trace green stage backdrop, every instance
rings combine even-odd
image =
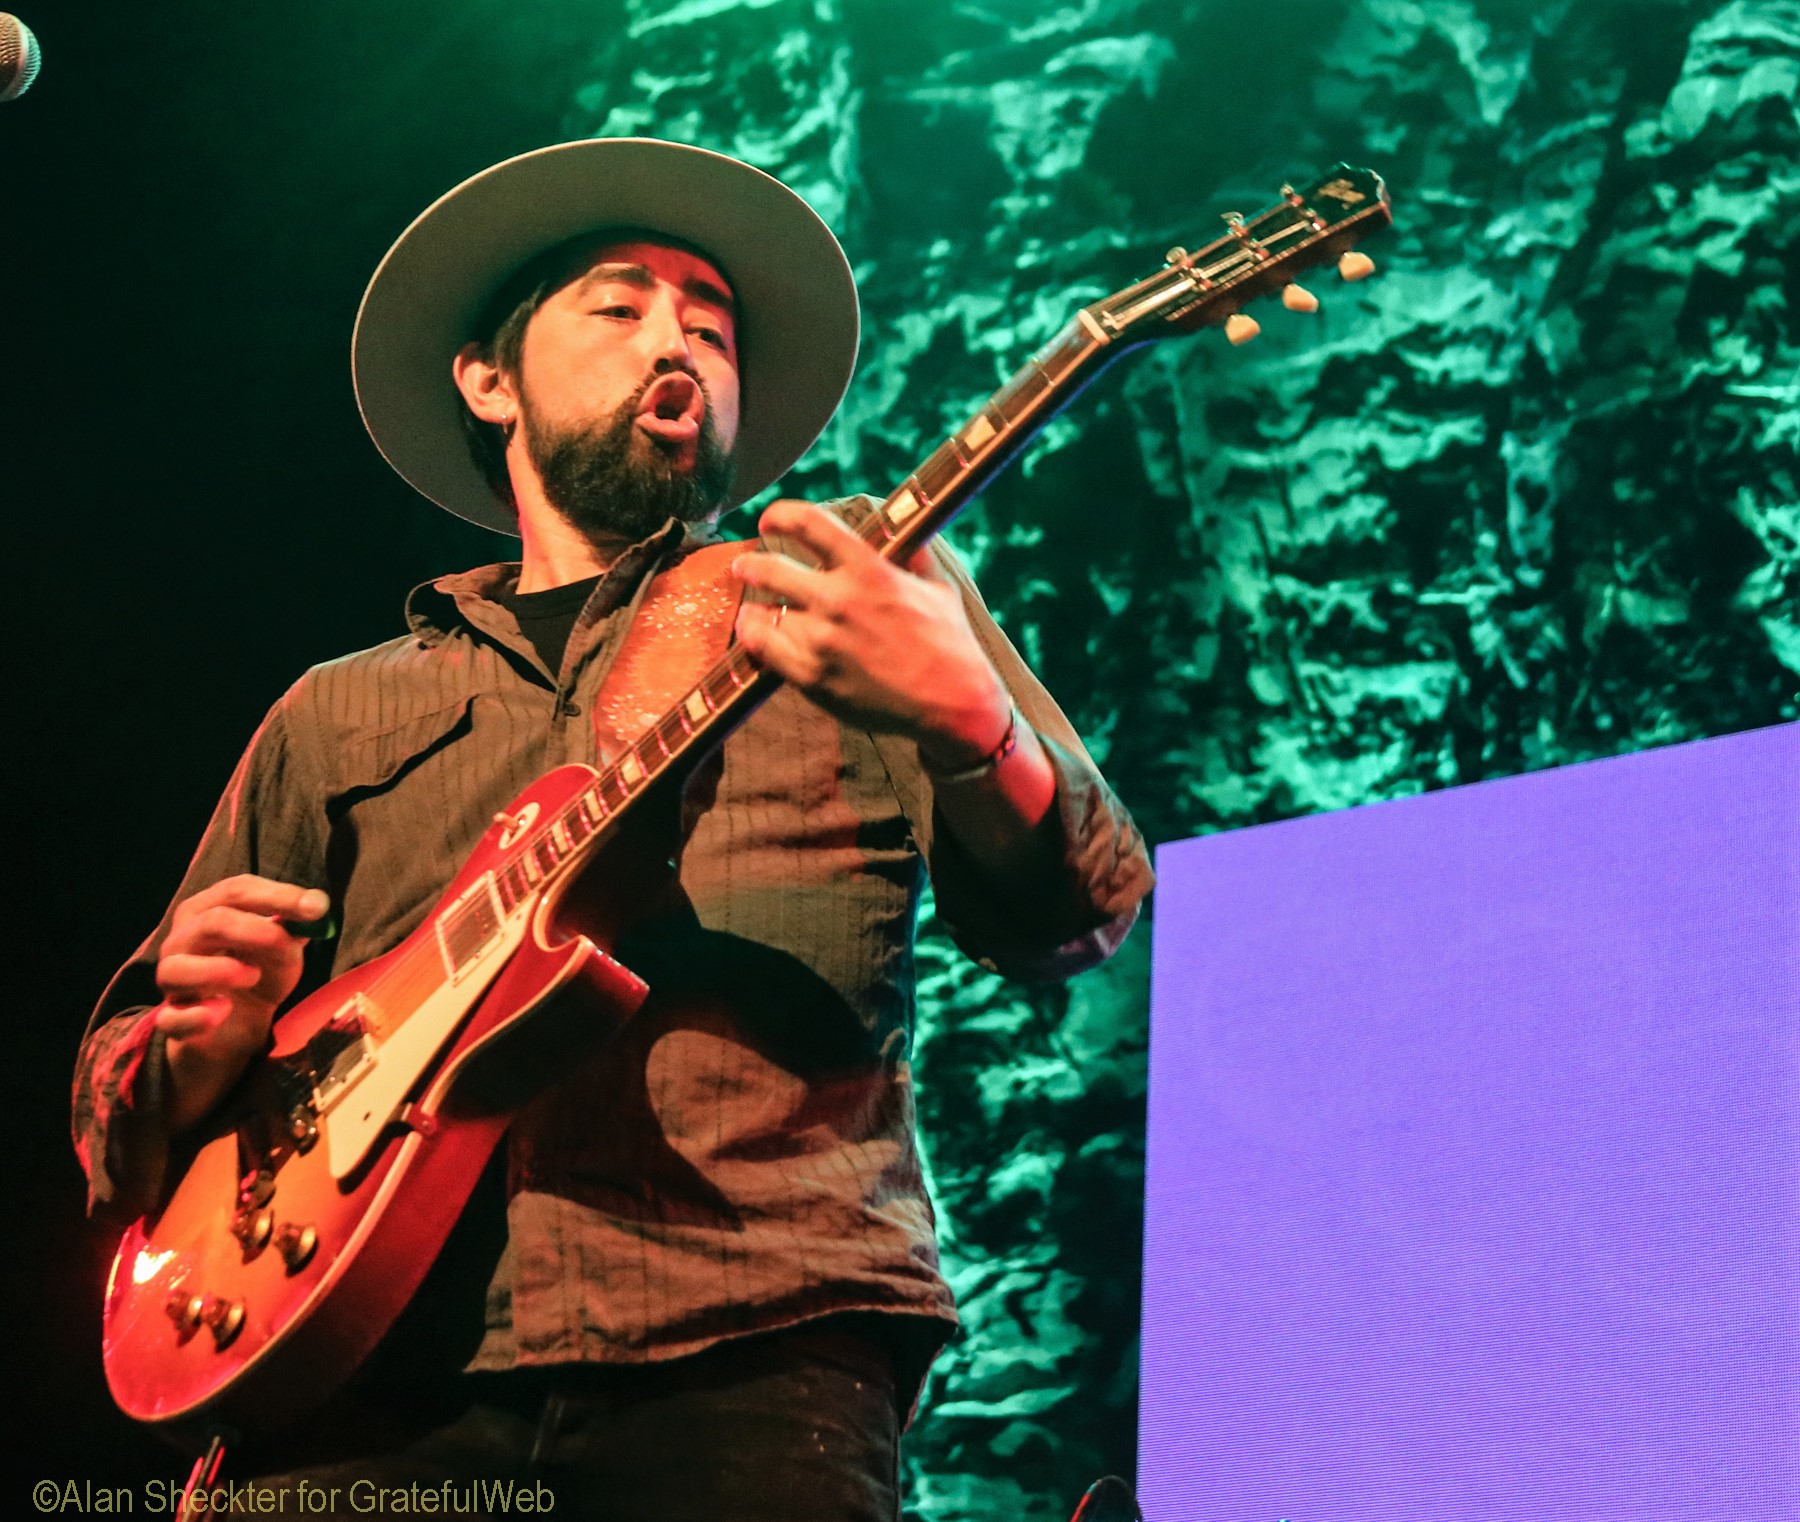
[[[1169,245],[1207,242],[1224,210],[1257,211],[1281,185],[1346,158],[1389,178],[1398,226],[1371,249],[1382,277],[1351,288],[1320,272],[1318,317],[1264,310],[1262,340],[1234,350],[1216,332],[1140,355],[1091,391],[953,531],[1005,627],[1056,692],[1153,840],[1180,838],[1794,718],[1800,678],[1800,507],[1796,507],[1800,4],[1461,0],[638,0],[602,29],[564,122],[569,135],[646,133],[732,151],[806,193],[845,240],[866,300],[865,354],[847,406],[786,490],[817,497],[888,488],[1080,304],[1154,268]],[[1012,986],[927,944],[916,1065],[945,1251],[968,1331],[941,1362],[907,1459],[911,1509],[922,1519],[1064,1518],[1089,1479],[1132,1461],[1148,939],[1141,931],[1113,965],[1062,990]]]

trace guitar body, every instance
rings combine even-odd
[[[431,965],[444,914],[503,865],[508,831],[496,823],[421,927],[391,952],[334,980],[276,1021],[271,1051],[251,1068],[209,1127],[165,1207],[128,1229],[115,1256],[104,1305],[104,1363],[111,1392],[126,1414],[151,1424],[180,1425],[222,1421],[261,1428],[300,1415],[348,1376],[390,1327],[423,1280],[518,1105],[640,1005],[648,989],[586,933],[555,940],[553,887],[514,908],[518,940],[484,984],[478,966],[445,1012],[425,1002],[402,1021],[391,1006],[409,963]],[[366,1015],[379,1005],[386,1036],[352,1079],[327,1090],[320,1082],[320,1053],[350,1035],[344,1012]],[[516,821],[553,817],[594,781],[592,769],[573,764],[541,778],[506,811]],[[433,1013],[449,1034],[416,1071],[376,1083],[401,1031]],[[367,1146],[348,1164],[332,1133],[339,1127],[369,1134]],[[604,842],[586,876],[604,880],[608,853]],[[377,1021],[362,1019],[364,1040]]]

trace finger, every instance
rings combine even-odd
[[[878,558],[875,551],[861,540],[838,518],[813,504],[791,499],[782,499],[772,504],[759,519],[759,531],[767,537],[792,540],[811,552],[822,569],[861,565]]]
[[[777,606],[746,602],[740,606],[733,625],[737,642],[752,654],[759,656],[769,631],[780,617],[784,617],[787,609]]]
[[[163,1004],[154,1015],[154,1028],[174,1040],[209,1034],[229,1017],[230,1001],[220,996],[179,1004]]]
[[[744,585],[765,594],[749,605],[787,604],[797,608],[808,608],[820,601],[825,591],[823,573],[801,565],[781,554],[762,551],[754,551],[737,557],[732,566],[733,572]]]
[[[738,628],[740,642],[766,667],[803,690],[814,686],[825,676],[825,667],[815,643],[796,627],[807,615],[780,609],[746,606],[739,611]]]
[[[226,956],[178,953],[159,960],[156,976],[158,984],[165,994],[185,1003],[225,993],[249,991],[263,980],[265,970],[245,961]]]
[[[215,905],[193,915],[172,930],[163,947],[164,952],[193,952],[205,954],[221,954],[264,961],[277,960],[298,952],[295,937],[276,919],[223,905]]]
[[[240,874],[211,885],[184,901],[177,909],[177,918],[182,919],[206,909],[221,905],[257,914],[308,922],[320,920],[330,909],[330,897],[318,889],[307,889],[250,874]]]

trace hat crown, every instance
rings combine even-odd
[[[654,139],[598,138],[553,145],[501,162],[461,183],[421,213],[388,250],[363,296],[352,341],[353,380],[364,423],[384,457],[414,487],[448,510],[501,532],[517,533],[512,507],[498,500],[464,445],[463,403],[451,380],[451,364],[513,275],[543,253],[579,239],[629,230],[690,247],[706,256],[730,282],[740,316],[740,371],[745,403],[736,449],[733,505],[769,486],[813,444],[834,413],[853,371],[860,323],[853,277],[837,239],[807,203],[775,178],[725,154]]]

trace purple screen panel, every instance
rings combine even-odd
[[[1160,852],[1152,1007],[1139,1485],[1148,1522],[1686,1522],[1789,1522],[1800,1517],[1800,726],[1786,726],[1171,845]]]

